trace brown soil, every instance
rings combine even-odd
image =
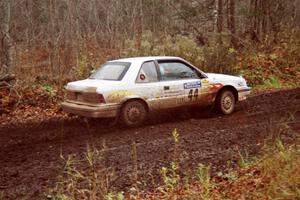
[[[245,150],[252,155],[258,152],[267,138],[279,136],[285,141],[290,142],[296,138],[300,129],[300,88],[295,89],[263,94],[251,97],[247,101],[239,103],[235,113],[229,116],[223,116],[207,113],[200,114],[196,112],[175,111],[170,113],[157,113],[152,116],[149,124],[143,127],[131,129],[123,129],[108,125],[105,120],[92,120],[88,123],[78,118],[56,118],[52,120],[27,124],[2,127],[0,131],[0,190],[4,195],[4,199],[44,199],[48,192],[48,189],[54,187],[58,176],[63,173],[63,162],[59,155],[75,154],[82,158],[87,151],[87,144],[98,148],[102,148],[104,140],[107,147],[105,159],[105,164],[114,170],[117,178],[112,182],[112,186],[122,191],[131,186],[131,176],[133,167],[131,155],[132,143],[136,142],[137,146],[138,168],[141,179],[150,180],[150,176],[156,177],[160,168],[164,166],[168,166],[171,160],[174,145],[170,134],[176,127],[180,136],[180,169],[184,171],[194,169],[198,163],[211,164],[214,172],[225,169],[229,160],[234,165],[238,159],[238,152]],[[289,125],[293,131],[289,130],[285,125]]]

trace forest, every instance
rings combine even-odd
[[[50,199],[54,200],[89,199],[121,200],[126,199],[215,199],[300,199],[300,157],[299,153],[300,103],[300,0],[87,0],[0,0],[0,200],[13,199]],[[181,112],[159,114],[141,127],[128,129],[112,125],[110,120],[87,119],[62,112],[61,104],[66,96],[66,84],[72,81],[84,79],[108,60],[139,56],[177,56],[187,60],[204,72],[221,73],[244,77],[252,90],[249,99],[237,104],[237,109],[231,116],[224,116],[208,112],[194,114]]]
[[[243,1],[229,0],[198,0],[192,1],[172,0],[113,0],[109,1],[95,0],[86,1],[82,0],[65,1],[59,0],[6,0],[2,0],[0,5],[1,11],[1,77],[11,72],[17,76],[20,82],[49,81],[55,83],[70,79],[86,76],[92,70],[107,60],[115,58],[143,55],[171,55],[180,56],[192,62],[200,68],[207,71],[232,72],[243,73],[247,76],[260,76],[250,69],[265,73],[266,77],[254,77],[253,84],[263,84],[266,79],[270,78],[272,70],[282,72],[274,77],[284,81],[286,75],[300,74],[298,70],[291,72],[299,63],[299,44],[300,2],[296,0],[247,0]],[[261,70],[261,65],[265,65]]]

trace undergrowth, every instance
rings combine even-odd
[[[178,35],[164,34],[159,36],[147,31],[143,33],[140,47],[137,47],[134,39],[125,41],[121,46],[116,49],[104,49],[92,44],[88,41],[81,41],[84,47],[86,44],[88,48],[79,49],[76,55],[70,55],[67,63],[61,64],[56,69],[51,69],[45,61],[42,72],[40,69],[38,61],[42,60],[49,54],[51,54],[50,50],[32,49],[26,53],[30,52],[30,57],[32,62],[28,63],[28,59],[19,58],[19,63],[15,70],[21,86],[27,86],[37,82],[59,86],[60,88],[69,81],[86,78],[90,72],[108,60],[127,57],[144,56],[157,56],[162,55],[182,57],[204,71],[209,72],[226,73],[239,75],[243,75],[251,86],[258,86],[273,87],[274,78],[278,82],[274,85],[283,87],[290,86],[299,86],[300,82],[300,30],[296,28],[285,31],[279,32],[277,42],[274,42],[271,36],[258,43],[245,39],[241,43],[243,45],[235,49],[229,44],[229,35],[223,35],[223,43],[219,44],[211,41],[209,45],[199,45],[193,35]],[[24,66],[34,70],[26,70],[21,67]]]
[[[182,57],[204,71],[237,75],[242,75],[247,81],[249,86],[259,90],[263,89],[279,89],[300,86],[300,30],[296,29],[277,34],[279,39],[277,43],[271,42],[271,38],[259,43],[255,43],[245,40],[242,47],[236,49],[231,47],[229,43],[224,39],[222,45],[215,43],[208,45],[200,46],[192,35],[169,35],[155,36],[150,32],[145,32],[142,37],[141,46],[137,49],[135,40],[129,40],[125,41],[122,49],[106,51],[100,48],[88,48],[84,51],[82,51],[76,56],[70,56],[72,62],[72,67],[64,68],[64,66],[60,66],[61,75],[53,77],[53,73],[38,70],[28,71],[24,71],[23,66],[27,66],[20,61],[20,65],[16,68],[18,80],[14,88],[17,91],[18,95],[13,94],[6,91],[0,91],[2,107],[0,111],[5,113],[9,112],[18,106],[23,106],[28,104],[40,104],[35,100],[37,96],[47,96],[47,98],[43,97],[47,103],[58,103],[63,99],[64,93],[64,85],[70,81],[82,79],[88,77],[89,73],[108,60],[124,57],[145,56],[155,56],[162,55]],[[39,52],[31,54],[38,56]],[[37,94],[30,97],[30,93]],[[29,66],[34,69],[34,66]]]
[[[104,155],[106,150],[104,145],[103,149],[99,150],[95,149],[88,146],[84,158],[79,159],[74,155],[70,155],[67,157],[61,156],[65,163],[64,168],[64,174],[58,178],[59,180],[57,185],[55,189],[55,196],[48,195],[48,199],[62,200],[73,199],[89,199],[93,200],[98,199],[103,199],[109,196],[110,181],[114,178],[114,172],[110,168],[105,166]]]
[[[48,199],[59,200],[84,199],[103,199],[112,200],[135,199],[203,199],[201,200],[221,199],[300,199],[300,141],[297,137],[294,143],[289,145],[285,144],[280,140],[276,138],[274,145],[269,145],[262,149],[262,153],[258,156],[252,157],[246,152],[240,152],[239,168],[229,168],[224,172],[220,172],[213,176],[211,174],[211,167],[200,163],[194,174],[188,178],[179,173],[179,167],[178,159],[180,152],[179,145],[180,137],[176,129],[172,133],[173,142],[174,146],[170,166],[160,168],[161,183],[154,190],[140,189],[137,180],[137,160],[133,162],[133,168],[132,181],[132,188],[126,192],[116,192],[110,187],[110,183],[114,176],[111,170],[105,168],[104,156],[105,149],[99,150],[88,148],[84,158],[80,160],[74,156],[62,157],[65,162],[64,171],[64,175],[60,177],[57,186],[51,191],[51,195],[48,195]],[[132,156],[133,160],[137,159],[135,142],[132,147]]]
[[[259,44],[245,41],[242,48],[236,49],[232,48],[228,42],[221,45],[216,44],[209,46],[199,46],[192,36],[175,35],[175,36],[168,35],[155,38],[151,32],[146,32],[143,36],[141,45],[139,49],[136,48],[134,40],[128,40],[124,43],[126,48],[122,51],[121,57],[148,56],[178,56],[187,60],[202,70],[208,72],[226,73],[236,75],[243,75],[252,87],[267,88],[275,88],[300,86],[300,30],[296,29],[288,32],[282,32],[278,35],[281,37],[280,42],[276,43],[266,40]]]

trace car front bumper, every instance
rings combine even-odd
[[[84,105],[66,101],[61,104],[63,111],[81,116],[95,118],[105,118],[116,117],[118,113],[120,106],[116,104],[117,105],[110,105],[104,104],[97,106]]]
[[[249,96],[251,92],[251,88],[250,87],[246,87],[248,88],[245,88],[238,90],[238,94],[239,100],[240,101],[246,100],[248,96]]]

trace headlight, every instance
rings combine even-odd
[[[241,77],[241,79],[238,83],[239,86],[243,86],[246,87],[247,85],[247,83],[245,79]]]

